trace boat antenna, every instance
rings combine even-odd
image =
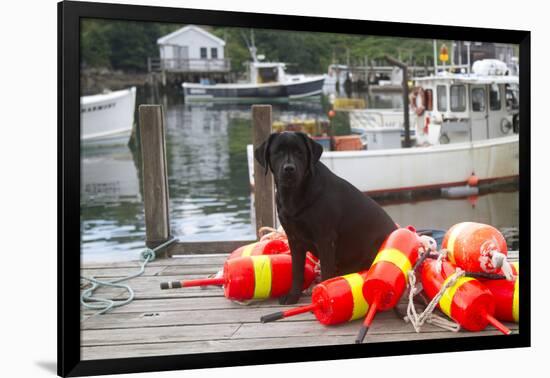
[[[255,44],[254,34],[254,30],[250,28],[251,38],[251,42],[250,44],[245,34],[241,32],[241,35],[244,40],[251,55],[252,61],[254,62],[258,62],[257,55],[256,56],[257,50]]]

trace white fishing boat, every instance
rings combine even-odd
[[[133,127],[136,97],[136,87],[112,92],[80,97],[81,133],[81,141],[85,144],[122,144],[127,143]]]
[[[372,194],[429,189],[462,185],[466,184],[471,175],[475,175],[481,184],[513,179],[519,175],[519,123],[518,100],[519,81],[517,76],[508,75],[501,63],[492,60],[474,62],[473,73],[453,73],[443,71],[431,76],[415,79],[415,88],[411,97],[414,112],[410,122],[415,138],[415,147],[401,148],[402,127],[391,122],[382,121],[365,124],[364,131],[368,136],[366,150],[354,151],[324,151],[320,160],[338,176],[342,177],[364,192]],[[253,160],[252,145],[248,149],[249,169]],[[384,110],[377,109],[371,112],[379,114],[384,118]],[[251,185],[253,179],[251,170]]]

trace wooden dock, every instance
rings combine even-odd
[[[135,291],[136,299],[131,303],[101,316],[82,308],[81,334],[81,360],[187,354],[243,350],[268,349],[322,345],[353,344],[360,325],[360,320],[336,326],[324,326],[317,322],[311,313],[305,314],[271,323],[260,324],[260,316],[292,306],[281,306],[275,299],[246,305],[237,304],[224,298],[222,289],[218,287],[160,290],[159,283],[165,281],[203,277],[217,272],[222,266],[227,254],[207,254],[158,259],[149,264],[143,276],[128,282]],[[455,333],[430,325],[425,325],[420,333],[416,333],[411,325],[406,323],[393,311],[378,314],[366,338],[366,342],[388,342],[408,340],[501,335],[489,326],[486,330],[476,333],[465,331]],[[80,271],[82,275],[100,278],[114,278],[124,276],[137,271],[140,264],[136,261],[111,263],[85,264]],[[97,294],[125,298],[126,290],[112,288],[97,289]],[[300,304],[310,303],[310,296],[302,296]],[[518,329],[517,324],[506,323],[515,333]]]

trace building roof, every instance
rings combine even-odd
[[[190,30],[193,30],[198,32],[215,41],[225,47],[225,41],[221,39],[199,27],[194,25],[188,25],[158,39],[157,42],[158,45],[166,44],[172,39]]]

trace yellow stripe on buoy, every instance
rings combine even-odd
[[[256,242],[251,244],[250,244],[244,247],[244,249],[241,256],[250,256],[254,248],[258,243]]]
[[[272,279],[271,274],[271,261],[267,255],[260,255],[256,256],[251,256],[253,263],[254,269],[255,285],[253,299],[264,299],[269,298],[271,290],[271,283]]]
[[[519,322],[519,275],[516,279],[514,287],[513,302],[513,309],[512,316],[513,314],[513,319],[515,322]]]
[[[519,275],[519,262],[512,262],[511,265],[515,268],[516,274],[517,275]]]
[[[473,223],[474,222],[464,222],[459,224],[452,230],[447,243],[447,247],[448,255],[447,253],[448,258],[451,263],[456,264],[454,256],[454,246],[456,239],[459,235],[464,229],[465,228]]]
[[[451,317],[451,305],[455,294],[458,289],[464,284],[469,281],[474,280],[473,278],[469,277],[460,277],[453,286],[447,288],[440,299],[439,304],[441,309],[447,316]],[[443,286],[447,284],[447,282],[455,275],[451,275],[444,280]]]
[[[377,262],[384,261],[389,262],[395,265],[403,272],[406,282],[408,281],[407,272],[412,268],[409,260],[405,254],[397,249],[393,248],[389,248],[381,251],[378,253],[372,265],[374,266]]]
[[[344,275],[343,277],[348,283],[351,289],[352,294],[353,298],[353,312],[351,317],[349,321],[364,317],[368,310],[369,306],[364,297],[362,288],[364,281],[362,276],[358,273],[351,273],[353,274]]]

